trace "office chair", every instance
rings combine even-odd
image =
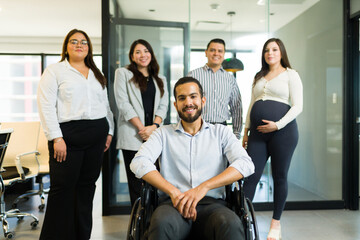
[[[143,186],[141,190],[140,197],[135,202],[130,217],[127,234],[127,240],[140,240],[147,239],[147,230],[149,226],[151,217],[152,214],[158,205],[158,200],[157,189],[146,182],[143,182]],[[228,207],[234,211],[240,219],[244,227],[246,240],[259,240],[259,234],[254,211],[251,201],[245,197],[243,190],[243,180],[239,180],[231,185],[226,186],[226,202],[228,203]]]
[[[23,199],[28,200],[30,196],[35,196],[39,195],[40,197],[41,203],[38,207],[40,211],[43,211],[45,207],[45,194],[48,194],[49,190],[44,188],[43,177],[47,175],[49,175],[49,160],[48,141],[41,127],[40,126],[38,140],[37,149],[40,154],[37,158],[38,158],[39,162],[39,171],[36,177],[36,181],[39,185],[39,189],[30,190],[16,198],[12,204],[12,208],[17,208],[18,203]]]
[[[38,225],[39,221],[37,217],[36,217],[32,214],[20,212],[20,210],[18,209],[12,209],[8,211],[5,211],[5,204],[4,197],[5,187],[6,185],[4,180],[3,179],[4,174],[5,176],[6,169],[3,168],[4,159],[7,148],[9,144],[10,137],[13,132],[13,129],[9,129],[5,130],[0,130],[0,192],[1,196],[0,219],[2,223],[3,227],[4,237],[7,239],[12,239],[16,233],[9,231],[9,225],[6,219],[16,217],[20,220],[21,220],[25,217],[31,217],[35,220],[31,223],[31,227],[34,228]]]

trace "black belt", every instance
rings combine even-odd
[[[210,123],[215,125],[216,124],[221,124],[227,126],[227,122],[225,121],[223,122],[210,122]]]

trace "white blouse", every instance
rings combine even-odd
[[[251,100],[249,108],[246,119],[245,128],[250,128],[250,114],[252,107],[255,102],[260,100],[264,101],[267,100],[271,100],[281,102],[286,104],[291,107],[289,110],[279,121],[275,122],[278,129],[284,128],[287,124],[293,120],[302,112],[303,106],[303,88],[301,80],[299,75],[294,69],[287,68],[286,70],[274,78],[268,81],[263,77],[257,81],[255,86],[253,87],[252,92]]]
[[[109,124],[109,134],[113,135],[114,129],[113,115],[110,109],[107,94],[106,87],[104,90],[90,68],[87,80],[78,70],[71,66],[67,60],[53,64],[47,67],[44,72],[39,83],[37,95],[37,100],[39,109],[39,113],[44,132],[48,140],[63,136],[60,127],[59,123],[75,120],[91,120],[100,119],[106,117]]]

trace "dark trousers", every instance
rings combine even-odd
[[[151,218],[150,224],[148,232],[148,240],[164,240],[189,239],[189,235],[191,235],[191,239],[224,240],[232,240],[236,239],[240,240],[244,239],[244,229],[239,217],[231,210],[226,206],[226,202],[222,200],[205,197],[206,198],[200,201],[197,207],[197,218],[195,222],[183,218],[177,210],[172,205],[170,200],[159,205],[155,210]]]
[[[271,158],[271,166],[274,183],[274,207],[273,218],[279,220],[285,206],[288,190],[287,176],[292,156],[298,141],[298,131],[296,121],[294,120],[281,129],[270,133],[261,133],[255,129],[256,127],[263,124],[262,119],[277,121],[286,114],[290,107],[288,105],[274,101],[265,101],[259,100],[253,104],[250,116],[251,124],[249,137],[247,151],[255,166],[255,173],[252,175],[245,181],[244,186],[245,196],[252,200],[254,196],[257,184],[260,179],[267,161],[270,156]]]
[[[59,163],[53,157],[54,153],[53,142],[49,140],[49,152],[50,158],[49,162],[50,166],[50,191],[48,197],[46,212],[40,238],[46,240],[62,240],[67,239],[86,240],[90,239],[92,224],[92,216],[93,200],[95,189],[95,183],[99,176],[101,167],[105,144],[109,128],[106,118],[96,120],[82,120],[69,122],[60,124],[67,150],[66,161]]]
[[[137,178],[134,173],[130,170],[130,164],[132,160],[137,152],[138,151],[122,150],[123,155],[124,159],[125,167],[127,176],[129,192],[130,196],[131,203],[131,207],[133,206],[136,200],[136,199],[140,197],[140,192],[142,185],[142,180]]]

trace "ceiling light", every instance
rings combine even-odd
[[[265,6],[265,0],[258,0],[257,5],[263,6],[264,4]]]
[[[235,73],[235,72],[244,70],[244,66],[242,62],[238,59],[233,57],[234,58],[229,58],[224,60],[222,64],[222,66],[226,71]]]
[[[155,12],[156,10],[154,9],[150,9],[147,11],[151,12]]]
[[[217,11],[217,9],[218,9],[220,5],[216,3],[212,4],[211,3],[210,7],[213,11]]]
[[[244,66],[242,62],[238,59],[234,57],[232,58],[225,59],[222,63],[222,66],[226,71],[235,73],[235,72],[244,70]],[[231,11],[232,12],[228,12],[227,15],[230,16],[230,33],[231,37],[230,42],[232,42],[232,16],[235,15],[235,12]]]

